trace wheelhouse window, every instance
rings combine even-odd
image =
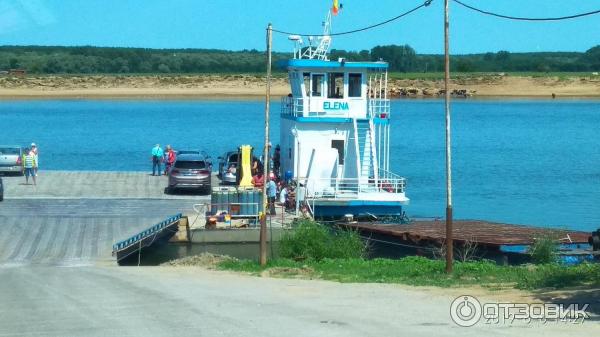
[[[362,74],[358,73],[350,73],[349,75],[348,92],[348,96],[351,97],[361,97],[362,95]]]
[[[311,95],[314,97],[319,97],[323,96],[324,76],[324,74],[312,74],[311,89]]]
[[[340,165],[344,165],[344,140],[332,140],[331,142],[331,146],[332,148],[337,150],[338,152],[338,164]]]
[[[344,98],[344,73],[330,73],[328,77],[328,98]]]
[[[303,73],[303,78],[305,94],[306,97],[310,96],[310,87],[311,89],[310,82],[310,73]]]

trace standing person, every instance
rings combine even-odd
[[[269,209],[270,211],[270,215],[276,215],[275,206],[275,202],[277,191],[277,186],[274,180],[276,179],[272,178],[271,178],[267,184],[267,193]]]
[[[164,156],[165,168],[164,175],[168,175],[175,161],[176,157],[175,152],[170,145],[166,145],[166,151]]]
[[[281,189],[279,197],[279,201],[283,206],[286,211],[288,208],[288,190],[286,185],[284,184],[283,184]]]
[[[262,171],[258,171],[257,174],[252,177],[252,185],[257,188],[263,187],[264,183],[264,176]]]
[[[253,176],[258,175],[259,172],[263,172],[264,167],[261,161],[255,155],[252,160],[251,175]]]
[[[153,165],[153,169],[152,174],[153,176],[157,175],[160,176],[162,172],[161,171],[161,163],[163,159],[163,155],[164,155],[162,148],[161,149],[160,144],[156,144],[156,146],[152,149],[151,153],[151,157]]]
[[[26,180],[26,185],[29,185],[29,178],[31,175],[33,182],[33,184],[36,185],[36,178],[34,170],[35,164],[35,155],[30,149],[26,149],[22,160],[24,169],[24,173]]]
[[[32,143],[31,146],[31,151],[34,155],[34,173],[37,178],[38,173],[39,159],[38,153],[38,149],[35,143]]]

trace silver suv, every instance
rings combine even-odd
[[[0,172],[7,173],[14,173],[23,174],[22,156],[23,152],[22,148],[19,146],[0,146]]]
[[[170,193],[177,189],[198,189],[203,190],[205,193],[209,193],[211,189],[211,175],[212,165],[208,158],[206,157],[193,154],[182,154],[177,156],[175,163],[169,173],[167,191],[165,192]]]

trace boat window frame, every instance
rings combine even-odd
[[[326,89],[327,91],[326,84],[327,81],[326,77],[326,73],[312,73],[311,71],[310,84],[311,85],[310,92],[310,97],[319,97],[321,98],[326,97],[325,95]],[[314,86],[313,85],[315,76],[321,76],[321,91],[320,95],[315,95],[315,91],[313,90]]]
[[[310,72],[302,72],[302,84],[304,87],[303,93],[305,97],[309,97],[312,96],[312,86],[311,82],[312,78],[312,73]]]
[[[348,75],[348,98],[362,98],[363,96],[363,86],[364,74],[361,72],[349,72]],[[357,75],[360,77],[360,81],[358,83],[358,95],[352,95],[352,93],[351,89],[352,83],[351,79],[352,75]]]
[[[335,71],[327,73],[327,99],[344,99],[345,97],[346,78],[346,74],[347,73]],[[341,79],[341,89],[338,96],[335,90],[337,87],[337,83],[336,83],[338,79]],[[334,83],[330,83],[331,80]],[[335,91],[330,91],[330,89]]]

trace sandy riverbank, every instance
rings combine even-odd
[[[129,76],[95,75],[93,76],[46,76],[0,77],[0,99],[55,98],[157,98],[161,99],[194,98],[258,98],[263,96],[265,92],[264,77],[249,75],[183,75],[175,76],[161,75]],[[582,77],[529,77],[489,75],[479,75],[471,77],[462,77],[452,81],[451,90],[463,92],[470,96],[479,97],[551,97],[553,93],[558,97],[600,97],[600,76]],[[444,82],[440,80],[396,80],[390,80],[389,88],[391,97],[440,97]],[[289,93],[287,79],[279,77],[272,81],[272,96],[283,96]]]

